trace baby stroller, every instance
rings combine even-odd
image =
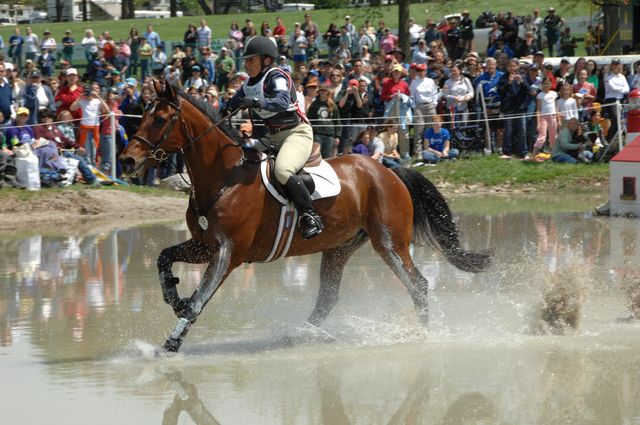
[[[481,125],[475,124],[461,124],[456,126],[454,125],[451,131],[451,147],[460,150],[460,156],[468,156],[474,153],[483,153],[485,145],[484,131]]]

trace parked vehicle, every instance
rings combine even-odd
[[[16,26],[17,24],[17,22],[15,18],[11,17],[0,17],[0,26]]]
[[[31,24],[39,23],[43,23],[48,21],[48,16],[47,12],[41,11],[35,11],[30,14],[28,18],[28,22]]]

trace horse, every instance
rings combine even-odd
[[[182,152],[191,185],[191,195],[185,218],[192,238],[162,250],[156,263],[164,302],[172,307],[179,320],[162,347],[163,352],[178,352],[190,327],[231,272],[245,262],[261,262],[268,258],[277,230],[281,206],[267,190],[262,181],[257,161],[249,161],[241,140],[229,122],[220,119],[209,106],[163,81],[153,80],[156,96],[142,116],[140,127],[120,156],[125,172],[132,177],[142,177],[148,168],[166,160],[173,153]],[[461,247],[455,222],[445,199],[433,184],[419,172],[405,168],[391,170],[366,155],[346,155],[326,160],[340,179],[341,189],[339,195],[314,201],[314,205],[322,217],[325,225],[323,233],[307,241],[295,230],[286,257],[321,253],[320,287],[315,306],[305,325],[317,330],[338,301],[343,270],[351,255],[368,241],[408,290],[418,316],[424,325],[428,324],[428,282],[417,269],[410,254],[410,245],[428,243],[444,255],[449,262],[463,271],[478,273],[491,265],[491,251],[467,251]],[[201,281],[190,297],[181,298],[176,290],[180,279],[172,274],[172,265],[176,262],[207,265]]]

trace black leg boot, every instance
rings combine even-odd
[[[304,239],[309,239],[321,233],[323,229],[323,225],[320,217],[313,207],[310,195],[306,187],[297,175],[292,175],[285,184],[285,188],[289,197],[296,207],[299,213],[299,228]]]

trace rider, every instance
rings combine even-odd
[[[313,207],[309,191],[296,173],[302,168],[311,154],[313,139],[312,129],[307,118],[298,105],[295,86],[289,74],[276,66],[278,52],[275,43],[267,37],[257,36],[248,41],[244,57],[246,70],[250,78],[246,80],[229,103],[227,109],[232,112],[238,108],[251,108],[264,123],[268,131],[270,142],[278,151],[275,163],[275,177],[285,188],[289,197],[295,205],[300,215],[299,222],[300,231],[305,239],[311,238],[322,232],[323,225],[320,217]]]

